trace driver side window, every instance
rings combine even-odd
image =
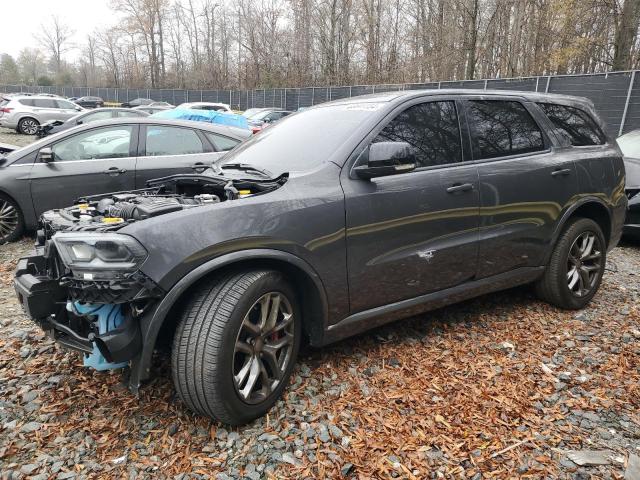
[[[124,158],[130,156],[130,146],[133,126],[122,125],[124,126],[100,128],[88,131],[63,140],[53,145],[52,150],[55,161],[87,160],[94,159]]]
[[[405,142],[412,146],[416,159],[416,167],[421,168],[458,162],[462,161],[461,137],[456,108],[454,101],[437,101],[413,105],[396,116],[377,136],[373,142]]]

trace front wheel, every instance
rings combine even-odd
[[[20,237],[24,230],[24,219],[21,210],[15,201],[10,198],[0,194],[0,244],[16,241]]]
[[[567,225],[557,242],[543,276],[537,283],[536,288],[538,295],[544,300],[561,308],[570,309],[580,309],[586,306],[596,293],[600,285],[605,268],[606,258],[606,243],[601,229],[597,223],[590,219],[582,218],[576,218]]]
[[[275,404],[285,388],[296,360],[301,337],[301,317],[294,290],[279,271],[258,270],[232,273],[218,279],[211,285],[203,285],[195,290],[186,304],[175,335],[172,353],[172,370],[175,387],[182,400],[191,410],[231,425],[243,424],[263,415]]]

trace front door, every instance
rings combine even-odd
[[[213,147],[199,130],[178,126],[154,125],[146,125],[141,128],[141,143],[140,154],[136,163],[136,188],[144,188],[148,180],[176,174],[193,173],[202,173],[217,158],[223,154],[213,152]]]
[[[33,166],[30,174],[31,194],[36,215],[51,209],[70,206],[79,197],[133,189],[135,180],[135,140],[137,136],[137,126],[123,124],[92,129],[65,138],[50,145],[55,159],[51,162],[45,163],[38,160]]]
[[[451,287],[472,279],[476,273],[479,201],[477,166],[464,162],[469,146],[463,148],[462,133],[455,100],[416,103],[401,110],[379,133],[372,141],[400,141],[409,143],[413,148],[417,161],[417,169],[411,172],[365,180],[352,177],[342,179],[346,205],[347,253],[351,312],[353,313]]]

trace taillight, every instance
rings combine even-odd
[[[9,113],[14,109],[10,108],[2,107],[1,109],[0,107],[0,112],[5,113]]]

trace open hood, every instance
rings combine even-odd
[[[147,182],[148,187],[143,189],[104,194],[79,198],[72,207],[45,212],[41,218],[42,232],[46,240],[59,231],[114,231],[134,222],[178,211],[201,207],[227,201],[232,201],[265,194],[281,187],[288,179],[288,173],[275,178],[258,179],[252,178],[235,178],[211,174],[179,174],[153,180]]]

